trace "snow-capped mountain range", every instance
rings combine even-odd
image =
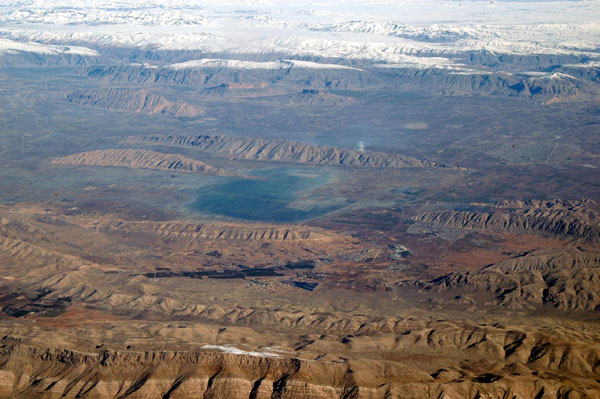
[[[444,93],[472,93],[487,87],[490,92],[516,95],[590,99],[595,97],[600,79],[600,2],[592,0],[552,1],[510,0],[430,0],[371,1],[345,0],[313,1],[255,0],[208,1],[198,0],[102,0],[8,0],[0,3],[0,66],[43,65],[90,67],[104,65],[85,73],[114,79],[140,81],[151,75],[167,81],[196,81],[195,70],[279,71],[276,80],[284,76],[304,76],[302,70],[325,70],[316,81],[330,82],[331,73],[344,74],[336,79],[365,87],[371,85],[440,91]],[[191,73],[186,79],[172,73]]]
[[[418,0],[361,2],[352,0],[290,2],[281,0],[219,1],[179,1],[61,0],[13,0],[0,3],[0,35],[8,39],[60,45],[77,44],[93,47],[110,45],[148,47],[172,50],[199,50],[205,52],[252,53],[278,53],[300,56],[372,60],[377,62],[404,64],[407,56],[449,58],[464,51],[479,50],[515,54],[584,54],[594,57],[600,50],[600,3],[596,1],[426,1]],[[422,64],[414,59],[410,59],[410,65]],[[452,61],[437,60],[444,66]],[[422,65],[432,65],[429,60]],[[29,46],[27,51],[36,49]]]

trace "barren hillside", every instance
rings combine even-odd
[[[490,297],[502,305],[517,309],[534,308],[543,305],[549,305],[562,310],[583,311],[600,311],[600,295],[598,291],[600,284],[600,250],[587,248],[565,250],[537,250],[503,261],[477,272],[462,272],[449,274],[422,285],[429,290],[440,292],[445,291],[459,295],[475,294],[475,298],[486,300]]]
[[[570,200],[566,201],[558,200],[546,201],[533,200],[529,201],[503,201],[489,206],[489,211],[463,211],[443,210],[423,213],[416,216],[414,220],[426,223],[442,225],[448,227],[525,234],[542,234],[559,236],[563,238],[582,239],[589,242],[600,242],[600,219],[599,204],[592,200]]]
[[[177,172],[193,172],[216,176],[244,177],[249,178],[248,176],[220,168],[214,167],[203,162],[176,154],[166,154],[152,151],[137,149],[106,149],[79,153],[59,158],[54,158],[53,163],[80,166],[100,166],[119,167],[163,170]]]
[[[148,136],[141,138],[131,137],[128,142],[191,148],[237,159],[262,161],[285,162],[356,167],[383,168],[420,168],[424,167],[441,168],[447,167],[431,161],[421,160],[400,155],[374,152],[362,152],[331,147],[319,146],[280,139],[267,140],[254,138],[219,136]]]
[[[202,109],[190,105],[184,102],[174,102],[168,101],[165,97],[156,94],[148,90],[132,89],[102,88],[97,89],[83,90],[73,92],[66,97],[67,101],[80,105],[112,110],[153,114],[164,114],[179,117],[196,117],[202,113]]]

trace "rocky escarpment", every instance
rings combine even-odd
[[[140,138],[133,137],[128,139],[129,142],[190,148],[236,159],[277,162],[285,162],[356,167],[385,168],[396,168],[423,167],[443,168],[447,166],[428,161],[394,154],[373,152],[362,152],[331,147],[319,146],[280,139],[264,139],[241,137],[216,136],[147,136]]]
[[[47,350],[15,344],[4,347],[1,352],[3,364],[0,368],[0,393],[2,397],[75,398],[84,397],[93,399],[114,398],[264,398],[282,397],[295,398],[321,398],[342,397],[349,391],[362,391],[371,395],[379,391],[382,398],[386,387],[378,387],[377,381],[358,381],[348,365],[321,362],[317,363],[297,359],[225,354],[207,351],[189,352],[120,352],[106,351],[95,354],[64,350]],[[411,378],[417,382],[432,380],[430,376],[424,373],[413,372]]]
[[[363,70],[353,68],[290,60],[258,62],[220,59],[201,59],[188,61],[183,63],[154,67],[148,67],[144,65],[111,65],[91,67],[86,71],[88,77],[96,78],[105,81],[150,84],[162,84],[191,86],[205,88],[217,87],[223,85],[242,85],[246,86],[275,85],[282,87],[290,87],[316,89],[347,89],[385,87],[385,83],[380,80],[376,75]]]
[[[116,221],[112,222],[100,222],[92,227],[104,232],[112,232],[124,234],[139,233],[155,236],[172,243],[176,241],[221,240],[229,241],[233,240],[268,241],[329,241],[335,233],[329,232],[321,232],[315,228],[296,226],[274,225],[258,225],[235,223],[212,222],[200,223],[188,223],[179,221],[165,222],[139,221]]]
[[[2,397],[18,399],[31,398],[166,398],[177,399],[200,398],[357,398],[425,398],[472,399],[484,397],[517,397],[521,398],[556,397],[598,398],[597,367],[589,366],[598,352],[595,346],[584,348],[571,344],[561,348],[555,338],[491,327],[464,329],[457,326],[448,325],[438,330],[424,330],[422,335],[399,335],[400,342],[413,341],[412,348],[428,346],[445,350],[447,343],[460,346],[471,353],[496,348],[500,351],[491,357],[499,359],[503,353],[507,359],[506,365],[481,362],[466,363],[459,367],[448,366],[431,373],[423,371],[414,366],[391,361],[358,359],[335,362],[324,360],[309,360],[281,355],[237,350],[235,354],[207,350],[181,351],[134,351],[100,350],[90,353],[67,349],[38,347],[27,344],[22,339],[4,336],[0,350],[0,393]],[[557,356],[568,371],[569,379],[563,378],[568,374],[551,372],[558,365]],[[361,341],[359,336],[350,341]],[[232,347],[217,347],[226,350]]]
[[[523,73],[513,73],[470,70],[460,71],[448,71],[441,68],[418,69],[406,68],[382,68],[381,73],[389,76],[392,85],[399,90],[416,90],[437,93],[449,96],[503,96],[524,98],[544,102],[589,100],[598,96],[598,90],[594,82],[590,81],[585,77],[576,77],[559,71]]]
[[[440,225],[449,227],[523,234],[553,235],[563,238],[579,239],[593,243],[600,242],[600,219],[599,204],[592,200],[553,200],[549,201],[532,200],[528,201],[503,201],[489,206],[487,211],[465,211],[443,210],[423,213],[414,217],[415,221]]]
[[[251,178],[248,176],[220,168],[214,167],[203,162],[176,154],[168,154],[145,150],[137,149],[106,149],[79,153],[59,158],[54,158],[53,163],[80,166],[101,166],[152,169],[179,172],[192,172],[215,176],[223,176]]]
[[[514,308],[533,308],[543,305],[549,305],[562,310],[593,311],[600,310],[600,249],[549,249],[533,251],[495,264],[477,272],[452,273],[421,285],[428,290],[440,292],[445,291],[458,294],[476,293],[486,300],[490,295],[500,304]]]
[[[200,60],[162,67],[150,67],[142,65],[116,65],[89,67],[87,76],[113,82],[122,82],[140,84],[171,84],[211,88],[232,84],[283,86],[312,90],[344,89],[355,90],[360,89],[428,92],[448,96],[499,96],[524,98],[542,102],[591,100],[598,97],[597,76],[598,68],[592,65],[579,64],[584,60],[576,57],[546,56],[541,54],[517,56],[502,54],[502,60],[490,52],[473,52],[464,56],[465,68],[456,69],[433,65],[426,67],[407,64],[386,64],[366,65],[363,69],[347,68],[326,68],[314,63],[312,68],[303,68],[301,62],[294,61],[272,62],[250,62],[226,60]],[[572,63],[578,64],[577,68],[585,72],[572,71]],[[265,90],[263,95],[269,95],[269,91]]]
[[[169,101],[164,97],[146,90],[105,88],[97,88],[99,89],[83,90],[76,91],[66,96],[66,100],[72,103],[80,105],[111,110],[132,112],[154,114],[162,114],[180,117],[195,117],[202,113],[201,109],[190,105],[184,102],[173,102]]]

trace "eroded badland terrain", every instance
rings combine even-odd
[[[134,47],[72,39],[58,46],[56,38],[29,44],[18,31],[3,32],[0,49],[0,398],[113,398],[243,398],[586,399],[600,398],[600,132],[598,51],[521,53],[479,50],[420,50],[396,62],[284,51],[252,52]],[[311,30],[370,34],[384,29],[355,22]],[[453,42],[459,35],[434,30],[410,32],[413,41]],[[435,65],[445,55],[463,69]]]

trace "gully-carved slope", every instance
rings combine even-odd
[[[600,311],[600,295],[598,291],[600,284],[600,251],[596,249],[556,249],[537,250],[503,261],[477,272],[455,272],[421,285],[427,289],[438,292],[447,291],[459,294],[477,294],[485,299],[490,295],[500,304],[514,308],[534,308],[546,304],[562,310],[589,311]]]
[[[172,102],[161,96],[146,90],[126,89],[104,88],[84,90],[76,91],[66,96],[67,101],[80,105],[112,110],[153,114],[164,114],[179,117],[194,117],[201,114],[202,110],[183,102]]]
[[[145,150],[137,149],[106,149],[79,153],[59,158],[54,159],[52,163],[80,166],[98,166],[119,167],[163,170],[177,172],[193,172],[216,176],[223,176],[251,178],[248,176],[220,168],[214,167],[203,162],[176,154],[168,154]]]
[[[236,159],[263,161],[303,163],[309,164],[380,168],[400,168],[419,167],[446,168],[446,166],[429,161],[394,154],[374,152],[362,152],[331,147],[320,146],[280,139],[264,139],[215,135],[216,136],[148,136],[140,138],[132,137],[127,140],[131,142],[190,148]]]
[[[596,201],[588,200],[561,200],[541,201],[537,200],[523,201],[503,201],[489,206],[489,211],[462,211],[444,210],[422,213],[413,219],[420,222],[442,225],[447,227],[524,234],[554,235],[562,238],[581,239],[592,243],[600,242],[600,207]]]

